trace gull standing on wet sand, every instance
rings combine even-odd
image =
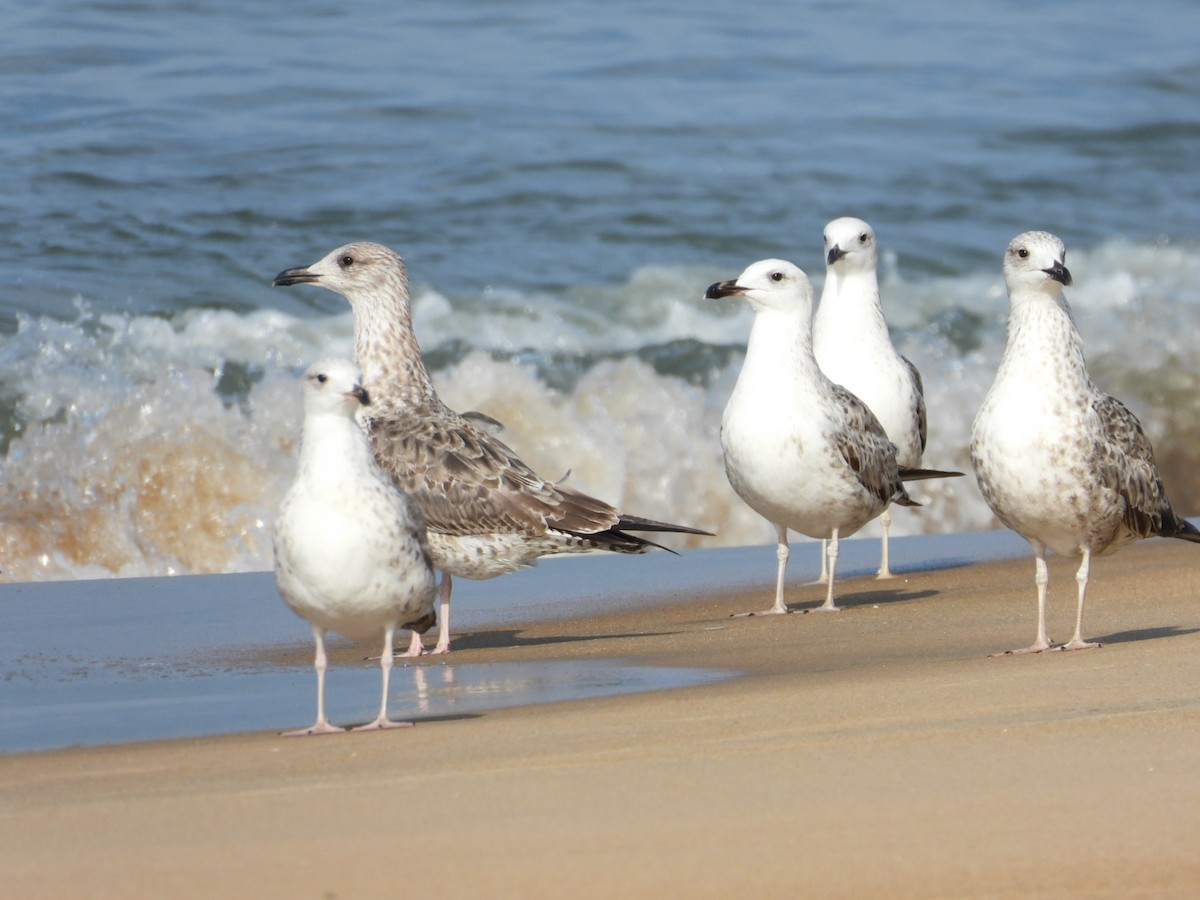
[[[388,689],[393,660],[394,631],[402,627],[424,632],[433,624],[436,585],[422,518],[412,498],[398,490],[376,463],[366,437],[355,420],[355,413],[369,402],[358,368],[348,361],[333,359],[314,363],[303,376],[304,418],[297,474],[280,507],[274,530],[275,571],[279,591],[290,608],[310,623],[316,645],[317,721],[309,728],[286,733],[291,736],[342,732],[326,719],[324,695],[326,665],[325,631],[333,630],[354,638],[382,637],[382,698],[377,720],[354,730],[392,728],[412,723],[390,721],[387,715]]]
[[[1115,549],[1143,537],[1162,536],[1200,542],[1200,532],[1173,512],[1158,473],[1151,446],[1135,416],[1119,401],[1097,389],[1087,374],[1081,340],[1062,289],[1072,284],[1062,241],[1053,234],[1032,230],[1014,238],[1005,252],[1003,270],[1010,301],[1007,345],[995,379],[973,424],[971,460],[983,497],[1001,522],[1028,540],[1034,552],[1038,611],[1037,637],[1030,647],[1015,652],[1086,649],[1100,645],[1082,640],[1081,627],[1091,556]],[[1077,611],[1074,638],[1057,649],[1047,639],[1045,616],[1048,575],[1045,550],[1082,559],[1077,572]]]
[[[482,580],[528,567],[543,555],[599,549],[638,554],[660,545],[628,531],[710,534],[700,530],[624,514],[604,502],[536,475],[507,445],[440,401],[426,371],[412,325],[407,273],[402,258],[387,246],[367,241],[341,246],[311,266],[287,269],[274,278],[273,285],[315,284],[342,295],[351,304],[355,321],[355,353],[373,404],[362,416],[378,462],[401,489],[414,497],[426,520],[434,565],[441,570],[441,624],[435,653],[449,652],[449,606],[453,575]],[[419,636],[414,634],[407,656],[424,653]]]
[[[806,274],[792,263],[770,258],[750,265],[736,280],[713,284],[706,292],[707,299],[742,296],[756,312],[742,368],[722,418],[721,437],[727,475],[737,494],[776,527],[778,564],[775,603],[765,614],[785,614],[784,579],[789,552],[788,529],[816,538],[828,538],[829,580],[823,610],[836,610],[833,595],[840,538],[851,535],[893,503],[914,507],[902,481],[962,474],[898,467],[896,449],[871,411],[852,393],[830,381],[817,365],[812,344],[812,287]]]
[[[819,366],[831,381],[844,387],[867,405],[897,449],[896,460],[901,467],[919,467],[926,443],[926,411],[921,378],[915,366],[895,350],[882,309],[877,277],[877,246],[875,233],[869,224],[859,218],[845,217],[832,220],[825,228],[826,279],[813,325],[813,350]],[[889,546],[890,510],[885,508],[879,517],[882,530],[880,566],[876,577],[890,579]]]

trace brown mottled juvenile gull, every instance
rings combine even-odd
[[[1082,639],[1082,618],[1092,555],[1114,550],[1137,539],[1162,535],[1200,543],[1200,531],[1175,514],[1164,490],[1150,445],[1137,418],[1119,401],[1099,390],[1087,374],[1081,340],[1062,289],[1072,283],[1061,239],[1047,232],[1033,231],[1016,236],[1006,250],[1003,267],[1010,303],[1007,344],[996,377],[973,424],[971,458],[982,495],[1001,522],[1028,540],[1034,552],[1038,610],[1037,637],[1031,646],[1015,652],[1086,649],[1099,645]],[[1073,639],[1054,649],[1046,634],[1045,615],[1048,575],[1045,550],[1082,559],[1077,572],[1077,616]]]
[[[771,258],[751,264],[736,280],[711,285],[706,298],[742,297],[756,313],[741,371],[722,418],[721,437],[727,475],[737,494],[776,528],[778,561],[775,602],[764,614],[785,614],[784,575],[789,554],[788,529],[828,540],[829,577],[826,598],[819,610],[836,610],[833,597],[840,538],[851,535],[893,503],[916,507],[906,492],[902,481],[962,474],[899,467],[895,447],[867,405],[843,387],[830,381],[817,364],[812,347],[812,287],[806,274],[790,262]]]
[[[868,405],[897,449],[897,463],[907,467],[919,467],[927,441],[926,412],[921,378],[915,366],[894,348],[882,309],[877,276],[877,244],[874,230],[864,220],[845,216],[827,223],[824,233],[826,278],[813,326],[813,348],[818,363],[830,380],[844,387]],[[886,509],[879,516],[882,529],[881,560],[877,578],[892,578],[889,563],[890,510]]]
[[[327,359],[310,366],[303,379],[305,413],[297,474],[281,504],[274,530],[275,571],[279,591],[290,608],[310,623],[316,645],[317,719],[313,726],[287,734],[308,735],[343,731],[326,720],[324,696],[326,661],[324,634],[331,629],[355,638],[382,637],[382,697],[377,720],[356,730],[398,727],[409,723],[391,721],[387,714],[389,677],[393,664],[394,632],[401,627],[424,631],[434,623],[435,578],[421,515],[412,498],[398,490],[376,463],[366,437],[354,419],[356,412],[369,401],[358,368],[347,360]]]
[[[311,266],[287,269],[274,278],[273,285],[315,284],[342,295],[351,304],[355,320],[355,354],[373,403],[362,417],[378,461],[402,490],[414,496],[426,520],[434,563],[441,572],[441,625],[435,653],[449,652],[449,605],[453,575],[482,580],[530,566],[543,555],[599,549],[638,554],[658,545],[629,531],[709,534],[700,530],[621,513],[607,503],[536,475],[513,451],[489,431],[446,406],[437,395],[426,370],[412,326],[407,271],[398,253],[379,243],[358,242],[339,247]],[[424,652],[415,633],[407,656]]]

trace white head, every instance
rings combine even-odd
[[[860,219],[852,217],[843,217],[831,221],[826,226],[824,232],[824,247],[827,268],[845,273],[874,271],[877,264],[877,248],[875,232],[869,224]]]
[[[310,266],[286,269],[274,278],[271,286],[287,286],[297,284],[314,284],[343,295],[355,308],[362,300],[381,297],[398,291],[407,299],[408,280],[406,268],[402,258],[391,248],[375,242],[354,242],[338,248]]]
[[[1055,235],[1042,231],[1030,231],[1017,236],[1009,244],[1005,254],[1003,268],[1005,280],[1010,297],[1015,294],[1039,291],[1056,298],[1061,296],[1063,287],[1072,285],[1072,276],[1065,266],[1065,248],[1063,242]]]
[[[369,396],[362,386],[362,376],[358,367],[347,359],[327,358],[316,362],[307,369],[302,379],[305,415],[339,415],[352,419],[360,407],[369,405]]]
[[[716,283],[707,288],[705,298],[714,299],[730,296],[742,296],[756,312],[768,310],[800,314],[807,319],[811,318],[813,301],[811,284],[806,274],[798,267],[787,261],[776,259],[767,259],[753,263],[735,280]]]

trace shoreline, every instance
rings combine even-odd
[[[238,574],[0,585],[0,606],[6,625],[0,632],[0,673],[7,703],[0,705],[0,753],[292,727],[310,715],[313,652],[309,627],[283,606],[270,571]],[[451,625],[457,650],[471,645],[463,636],[498,628],[514,638],[526,624],[640,612],[681,600],[773,586],[776,561],[773,545],[637,555],[596,554],[545,559],[536,567],[490,581],[457,580]],[[480,714],[494,708],[683,685],[702,677],[681,671],[629,669],[608,677],[599,662],[549,666],[502,654],[484,670],[458,664],[465,658],[456,652],[411,667],[399,659],[391,690],[395,715],[465,710]],[[1020,551],[1025,543],[1008,531],[895,538],[893,562],[900,573],[963,565]],[[378,647],[331,636],[330,715],[352,721],[373,718],[378,669],[363,659],[378,655]],[[843,543],[841,584],[853,584],[877,565],[878,540],[863,537]],[[817,573],[818,543],[797,541],[789,571],[796,591]]]
[[[1200,887],[1194,828],[1200,781],[1193,753],[1200,737],[1200,620],[1193,583],[1196,549],[1159,539],[1095,562],[1084,636],[1106,643],[1100,650],[992,658],[989,654],[1028,644],[1035,626],[1031,559],[1021,558],[915,572],[884,583],[861,577],[840,582],[841,613],[730,619],[730,614],[763,606],[759,587],[524,626],[466,629],[449,661],[461,666],[620,660],[647,666],[736,670],[739,676],[683,688],[421,718],[414,729],[286,740],[265,731],[0,756],[0,839],[8,884],[21,896],[50,896],[83,889],[91,896],[244,895],[263,891],[356,896],[387,892],[414,861],[453,896],[590,896],[727,896],[752,890],[764,896],[1192,896]],[[1051,560],[1050,634],[1062,641],[1074,626],[1074,561]],[[794,585],[787,596],[792,607],[820,602],[821,585]]]

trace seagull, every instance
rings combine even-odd
[[[706,290],[706,298],[742,297],[755,313],[743,366],[722,417],[721,437],[728,481],[745,502],[776,527],[778,568],[774,606],[760,614],[781,614],[789,611],[784,602],[784,575],[789,554],[788,530],[828,540],[829,581],[822,611],[836,611],[833,594],[840,537],[850,536],[893,503],[917,507],[904,488],[903,481],[962,474],[898,466],[896,448],[870,409],[846,388],[832,382],[818,365],[813,352],[812,321],[812,287],[806,274],[790,262],[769,258],[752,264],[736,280],[715,283]]]
[[[1100,645],[1082,639],[1082,618],[1092,555],[1113,550],[1144,537],[1161,536],[1200,542],[1200,531],[1174,513],[1159,475],[1151,446],[1137,418],[1120,402],[1098,389],[1087,374],[1081,340],[1062,288],[1072,285],[1063,242],[1052,233],[1033,231],[1016,236],[1007,247],[1003,268],[1010,304],[1007,345],[994,381],[972,426],[971,460],[982,495],[999,520],[1030,542],[1034,555],[1038,610],[1037,636],[1033,644],[1017,653],[1095,648]],[[1061,555],[1082,557],[1076,576],[1078,592],[1074,638],[1060,647],[1052,647],[1047,637],[1045,619],[1048,573],[1045,557],[1047,548]]]
[[[370,402],[357,366],[346,360],[328,359],[313,364],[303,375],[304,418],[297,476],[282,501],[274,529],[275,570],[278,588],[288,607],[310,623],[316,647],[317,721],[308,728],[285,733],[290,736],[336,733],[345,730],[329,723],[325,713],[324,686],[327,665],[324,635],[330,629],[359,640],[382,635],[382,698],[377,719],[354,730],[394,728],[412,723],[392,721],[387,714],[388,689],[393,660],[393,633],[400,627],[424,632],[434,623],[435,577],[421,513],[411,498],[397,489],[375,461],[365,434],[354,419],[356,412]]]
[[[497,423],[478,413],[461,415],[445,405],[434,390],[413,331],[405,262],[394,250],[374,242],[358,242],[339,247],[311,266],[287,269],[274,278],[273,285],[313,284],[340,294],[350,303],[355,318],[355,354],[373,403],[361,416],[378,462],[400,489],[413,496],[427,521],[431,555],[442,576],[439,588],[442,621],[434,653],[449,652],[449,608],[453,576],[483,580],[528,567],[543,555],[599,549],[638,554],[662,545],[629,532],[671,532],[709,536],[709,532],[622,513],[607,503],[558,483],[542,479],[496,436]],[[425,651],[416,633],[405,656],[419,655]]]
[[[897,449],[897,464],[907,467],[919,467],[926,444],[926,413],[921,376],[913,363],[898,353],[892,343],[881,305],[877,276],[877,243],[872,226],[859,218],[845,217],[832,220],[825,229],[826,278],[813,326],[813,348],[818,363],[830,380],[844,387],[868,405]],[[877,578],[892,578],[889,562],[890,511],[886,508],[879,516],[882,529],[881,560]]]

